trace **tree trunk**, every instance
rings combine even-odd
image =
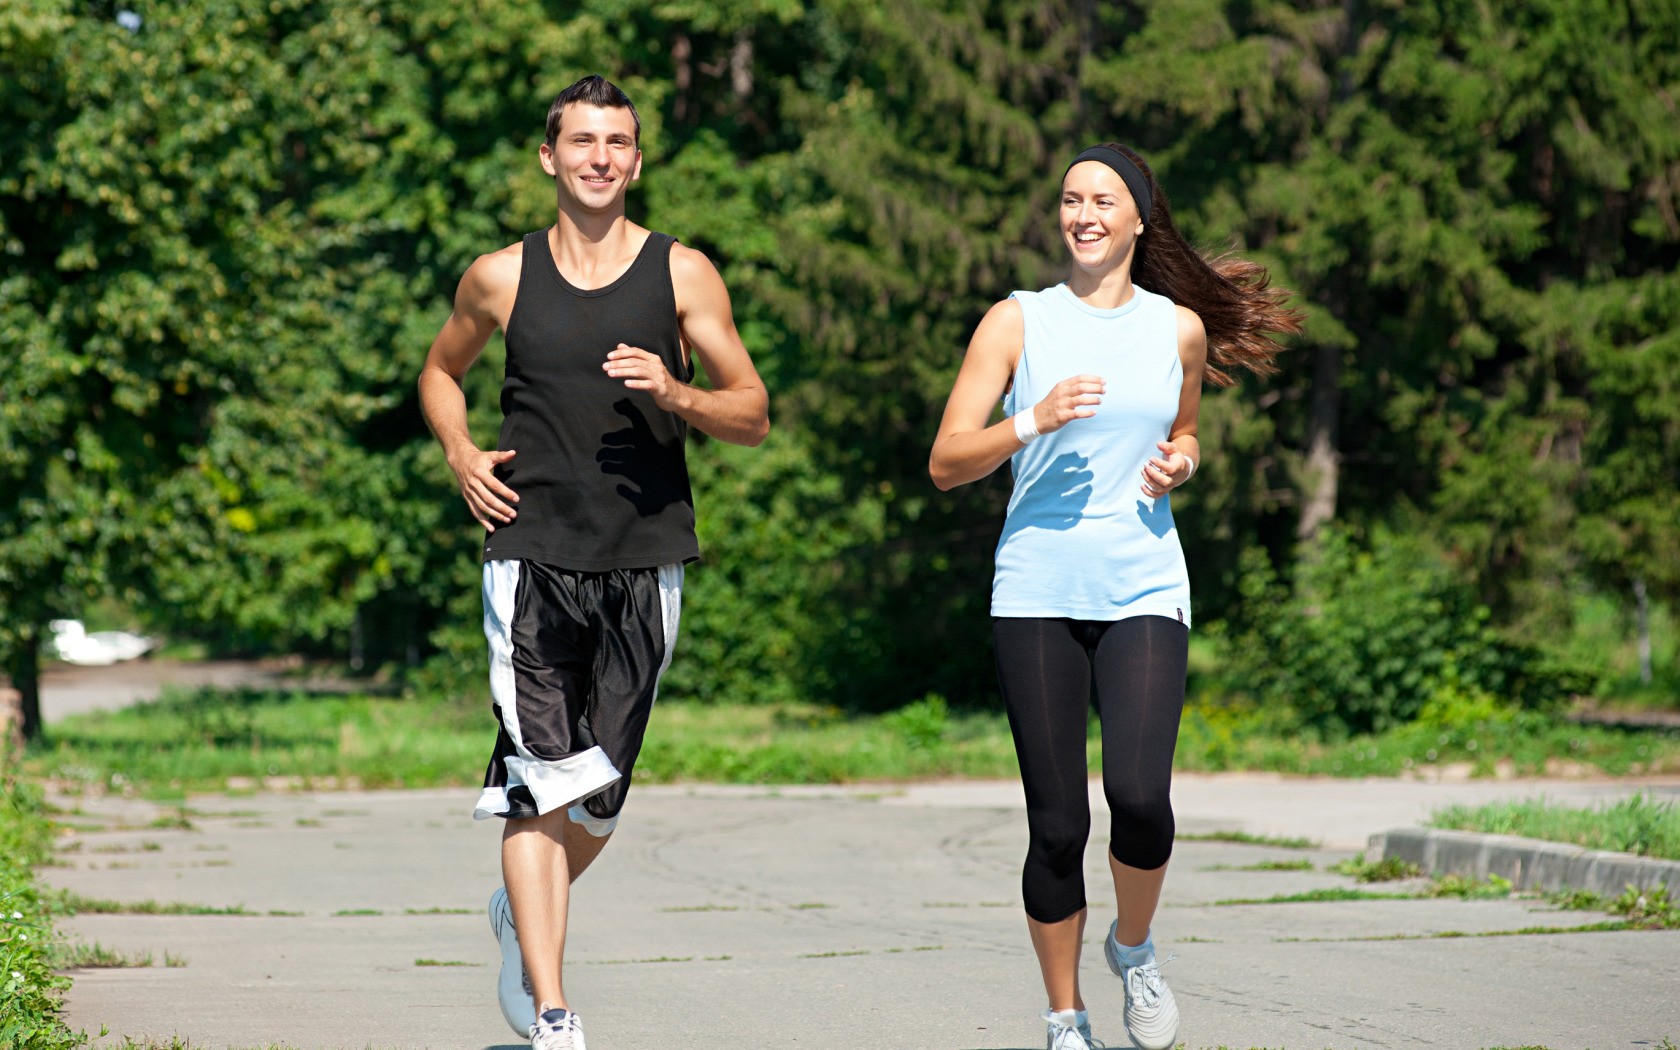
[[[686,34],[678,33],[673,42],[671,52],[674,65],[674,83],[676,94],[673,109],[674,116],[677,121],[685,121],[689,115],[689,95],[692,78],[692,69],[690,63],[692,52],[692,45]]]
[[[39,638],[39,632],[31,627],[19,640],[14,652],[11,673],[13,685],[20,694],[21,726],[22,734],[26,741],[36,740],[41,736]]]
[[[1339,454],[1337,446],[1339,419],[1341,348],[1320,345],[1315,349],[1313,386],[1309,413],[1304,485],[1308,487],[1297,529],[1297,539],[1309,540],[1316,536],[1322,525],[1335,517],[1339,474]]]
[[[1651,648],[1649,622],[1649,608],[1646,584],[1644,579],[1642,575],[1633,579],[1633,590],[1636,600],[1637,646],[1640,683],[1648,685],[1652,680]]]
[[[753,89],[753,47],[750,30],[743,28],[737,32],[729,57],[732,90],[737,99],[744,102],[751,96]]]

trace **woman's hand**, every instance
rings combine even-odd
[[[1106,387],[1105,381],[1100,377],[1092,375],[1078,375],[1062,381],[1054,386],[1048,395],[1033,408],[1033,420],[1039,435],[1047,434],[1060,429],[1076,419],[1094,416],[1095,406],[1099,404]]]
[[[1142,491],[1152,499],[1157,499],[1188,480],[1193,469],[1190,459],[1173,442],[1157,442],[1157,447],[1164,455],[1150,458],[1143,470],[1144,483]]]

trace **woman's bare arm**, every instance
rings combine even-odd
[[[1012,299],[995,304],[977,327],[951,393],[929,460],[929,473],[938,489],[947,490],[988,476],[1023,446],[1010,419],[987,426],[993,409],[1009,385],[1024,344],[1024,321],[1019,303]],[[1080,375],[1059,382],[1045,399],[1031,409],[1038,433],[1053,432],[1077,419],[1094,415],[1106,385],[1100,376]]]

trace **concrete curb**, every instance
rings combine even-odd
[[[1643,890],[1662,883],[1680,892],[1680,862],[1647,858],[1625,853],[1590,850],[1574,845],[1503,835],[1409,827],[1372,835],[1365,857],[1372,861],[1393,857],[1415,864],[1430,874],[1485,877],[1491,874],[1510,880],[1515,888],[1554,891],[1565,888],[1589,890],[1609,896],[1619,895],[1630,885]]]

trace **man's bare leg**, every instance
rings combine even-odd
[[[501,853],[504,879],[525,966],[536,1006],[567,1007],[562,985],[563,957],[569,901],[569,886],[598,856],[611,836],[596,837],[568,819],[564,808],[534,818],[506,820]]]
[[[1079,990],[1079,962],[1087,910],[1082,909],[1074,915],[1055,923],[1043,923],[1028,917],[1029,934],[1040,964],[1050,1009],[1056,1011],[1086,1009]]]

